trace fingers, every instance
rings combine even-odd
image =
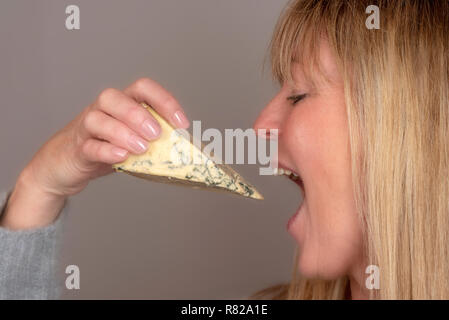
[[[93,110],[87,114],[84,120],[84,125],[85,129],[90,135],[90,136],[104,140],[122,149],[124,149],[136,154],[142,154],[147,150],[148,146],[148,141],[147,141],[123,123],[116,119],[98,110]]]
[[[82,126],[83,130],[79,130],[82,137],[82,152],[86,160],[94,162],[115,163],[125,160],[130,153],[141,154],[147,151],[149,142],[160,135],[161,129],[158,123],[147,110],[141,106],[139,102],[145,102],[149,104],[163,117],[175,127],[182,128],[188,128],[190,124],[177,100],[166,90],[156,82],[146,77],[137,81],[122,92],[116,89],[105,89],[98,97],[96,101],[85,113],[82,118]]]
[[[124,90],[125,94],[140,102],[145,102],[152,106],[159,114],[167,120],[175,127],[187,129],[190,124],[179,103],[169,92],[156,82],[148,78],[143,78],[138,80],[129,87]]]
[[[151,114],[133,99],[117,89],[106,89],[100,94],[94,107],[94,108],[104,112],[122,122],[137,133],[149,140],[155,139],[159,136],[161,129],[158,123],[151,115]]]
[[[128,155],[128,151],[124,149],[118,147],[108,142],[98,140],[94,139],[88,139],[83,145],[81,151],[82,154],[85,159],[90,162],[97,162],[109,164],[113,164],[118,163],[126,159]]]

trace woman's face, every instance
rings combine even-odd
[[[304,276],[331,279],[352,273],[361,259],[362,245],[361,229],[356,212],[352,188],[349,137],[342,79],[327,43],[323,41],[320,50],[320,61],[328,82],[317,82],[315,87],[306,81],[299,64],[295,64],[293,69],[294,85],[284,84],[277,95],[273,99],[262,111],[254,125],[255,129],[278,129],[279,155],[278,153],[279,168],[288,169],[298,174],[302,178],[304,189],[304,199],[299,209],[290,220],[287,229],[299,245],[299,269]],[[300,96],[306,94],[301,100]]]

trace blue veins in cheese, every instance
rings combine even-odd
[[[126,161],[112,166],[117,172],[123,172],[138,177],[158,182],[179,184],[196,188],[204,188],[230,192],[250,198],[262,200],[263,196],[252,185],[247,182],[236,172],[228,166],[215,163],[213,159],[207,156],[186,137],[179,133],[148,105],[141,103],[153,116],[159,123],[162,129],[160,137],[154,141],[150,142],[148,150],[145,154],[139,155],[130,155]]]

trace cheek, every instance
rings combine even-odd
[[[294,110],[287,125],[289,135],[285,138],[289,150],[294,151],[290,155],[304,181],[306,192],[306,197],[302,211],[293,229],[294,235],[299,244],[300,254],[299,265],[302,273],[308,276],[319,276],[325,278],[333,278],[344,274],[360,253],[361,239],[361,233],[352,190],[352,181],[350,161],[350,154],[345,113],[337,112],[339,106],[324,104],[324,106],[303,104],[300,108]]]

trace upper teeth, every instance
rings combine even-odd
[[[289,176],[292,175],[294,179],[295,178],[299,178],[299,176],[295,173],[289,170],[280,168],[274,168],[273,173],[273,174],[278,176],[281,175],[285,175]]]

